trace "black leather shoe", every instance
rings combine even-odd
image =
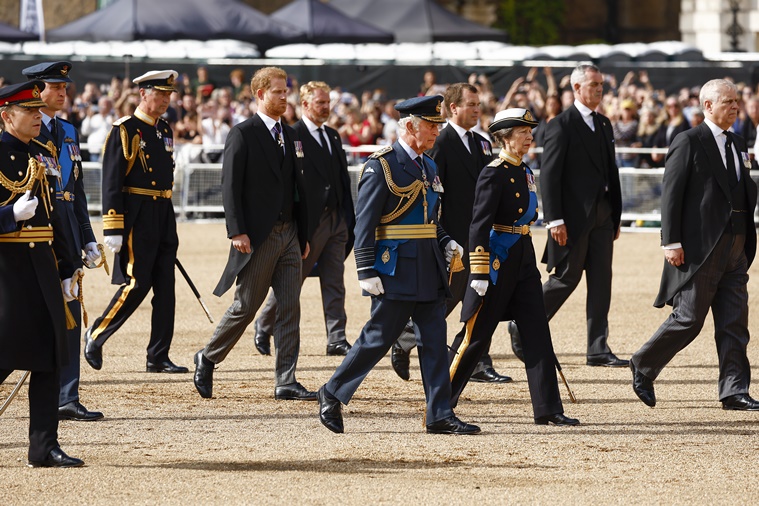
[[[93,369],[98,370],[102,368],[103,361],[102,354],[102,348],[95,343],[91,338],[91,334],[92,328],[89,328],[84,335],[85,344],[84,351],[84,356],[87,362]]]
[[[317,398],[319,405],[319,415],[321,423],[332,432],[337,433],[344,433],[344,428],[342,414],[342,406],[339,400],[326,394],[325,386],[322,386],[317,393]]]
[[[511,347],[514,354],[520,361],[524,362],[524,357],[520,334],[517,326],[514,321],[509,321],[507,325],[507,329],[509,333],[511,340]]]
[[[512,382],[512,378],[508,376],[497,373],[491,366],[483,370],[472,374],[469,380],[473,382],[486,383],[505,383]]]
[[[535,419],[535,425],[547,425],[552,424],[558,426],[575,426],[580,424],[580,421],[577,419],[567,417],[561,413],[557,413],[540,417]]]
[[[410,362],[409,353],[404,350],[397,341],[392,345],[391,356],[391,364],[396,374],[402,379],[409,382],[410,376],[409,368]]]
[[[326,356],[343,356],[347,355],[352,346],[345,340],[344,340],[328,344],[326,350]]]
[[[78,401],[72,401],[58,408],[58,414],[59,420],[88,421],[93,421],[102,419],[105,416],[100,412],[89,411]]]
[[[610,352],[610,353],[594,355],[587,356],[586,364],[589,366],[616,367],[628,367],[630,362],[627,360],[619,359],[617,356]]]
[[[317,392],[309,391],[299,383],[295,381],[295,383],[275,387],[275,400],[300,400],[313,401],[317,400]]]
[[[51,450],[50,452],[43,461],[28,461],[28,467],[80,467],[84,465],[84,461],[80,459],[69,456],[58,447]]]
[[[194,355],[194,362],[196,366],[193,379],[196,389],[202,398],[212,398],[213,380],[213,372],[214,368],[213,364],[204,363],[203,350],[201,349]]]
[[[429,434],[446,434],[469,435],[479,434],[481,431],[480,427],[463,422],[455,416],[451,416],[449,417],[426,425],[426,432]]]
[[[256,332],[254,340],[255,348],[261,355],[270,356],[271,352],[270,340],[271,336],[263,331],[256,330]]]
[[[722,400],[722,409],[727,410],[756,411],[759,411],[759,402],[752,398],[747,394],[739,394],[730,396]]]
[[[189,369],[181,365],[176,364],[170,360],[166,360],[162,362],[155,364],[149,360],[145,364],[145,370],[148,372],[165,372],[173,374],[189,372],[191,371]]]
[[[640,400],[649,407],[654,407],[656,403],[655,393],[652,379],[647,377],[637,370],[631,360],[630,363],[630,368],[632,372],[633,379],[632,380],[632,386],[634,391]]]

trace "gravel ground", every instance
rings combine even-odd
[[[88,408],[105,412],[105,420],[89,423],[61,421],[59,439],[64,451],[87,461],[80,469],[27,469],[28,406],[25,387],[0,420],[0,504],[335,504],[437,504],[634,503],[657,504],[748,504],[757,478],[759,413],[723,412],[717,398],[717,359],[710,320],[699,338],[676,357],[655,383],[659,404],[650,410],[632,393],[630,370],[585,367],[584,285],[580,287],[551,323],[555,350],[579,402],[571,405],[562,386],[566,415],[580,418],[582,425],[573,429],[534,425],[524,369],[511,352],[505,325],[499,327],[491,350],[497,371],[514,376],[514,383],[499,386],[469,384],[456,415],[483,428],[481,436],[425,435],[422,423],[423,391],[415,356],[409,383],[398,379],[385,357],[368,377],[344,412],[346,434],[334,435],[319,423],[316,403],[273,400],[273,358],[257,355],[250,331],[215,372],[214,399],[199,398],[190,375],[157,375],[144,372],[144,349],[148,341],[150,307],[147,301],[104,348],[104,369],[95,372],[82,360],[81,400]],[[616,244],[609,344],[618,355],[628,358],[653,332],[668,314],[651,306],[658,287],[662,259],[657,233],[624,233]],[[218,299],[211,294],[226,259],[228,244],[223,223],[180,223],[180,258],[199,288],[217,322],[232,299],[231,292]],[[325,357],[326,341],[317,280],[307,280],[303,293],[302,339],[297,378],[314,391],[330,377],[341,357]],[[176,329],[171,359],[192,369],[192,355],[205,344],[214,329],[178,274]],[[368,300],[360,296],[352,258],[347,261],[348,335],[352,343],[368,317]],[[115,291],[101,270],[86,273],[85,301],[92,322]],[[5,399],[19,372],[0,387],[0,398]],[[449,342],[459,327],[455,312],[449,319]],[[542,251],[546,232],[535,232],[536,250]],[[749,345],[749,360],[759,364],[757,346]],[[750,328],[758,328],[753,299]],[[756,280],[750,280],[749,292],[756,292]]]

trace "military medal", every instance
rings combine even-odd
[[[386,249],[383,253],[381,257],[382,262],[386,264],[387,263],[390,261],[390,256],[389,249]]]
[[[162,139],[162,135],[159,129],[156,129],[156,135],[159,140],[161,140]]]
[[[487,141],[480,141],[481,143],[483,154],[487,156],[492,156],[492,153],[490,145]]]
[[[78,179],[79,175],[79,166],[75,164],[73,172],[74,176],[74,180],[76,181]]]
[[[166,151],[168,152],[172,152],[174,151],[173,144],[173,139],[170,137],[163,137],[164,145]]]
[[[294,141],[295,153],[297,158],[303,158],[304,154],[301,141]]]
[[[741,152],[741,154],[743,162],[745,168],[750,169],[751,169],[751,161],[748,153],[746,152]]]
[[[526,173],[526,181],[528,186],[528,190],[531,192],[536,193],[537,191],[534,175],[530,173]]]
[[[436,175],[432,183],[432,188],[435,192],[440,193],[444,193],[444,189],[438,175]]]

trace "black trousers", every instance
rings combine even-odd
[[[59,446],[57,438],[58,423],[59,371],[32,371],[29,381],[29,442],[28,459],[32,461],[41,461],[45,459],[51,450]],[[11,374],[13,370],[0,369],[0,383]]]

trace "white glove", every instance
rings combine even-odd
[[[456,241],[452,240],[447,244],[445,251],[445,255],[446,261],[449,265],[451,261],[455,252],[458,252],[459,257],[463,257],[463,249]]]
[[[109,235],[104,237],[104,244],[114,253],[118,253],[122,247],[123,239],[122,235]]]
[[[62,288],[63,296],[66,303],[72,301],[78,297],[79,288],[78,283],[72,283],[72,278],[67,278],[62,281]]]
[[[378,277],[366,278],[368,279],[359,280],[359,284],[362,290],[367,292],[372,295],[376,296],[384,293],[384,289],[380,278]]]
[[[472,280],[470,285],[481,298],[485,295],[488,288],[489,282],[488,280]]]
[[[31,190],[27,190],[25,194],[18,199],[13,205],[13,212],[15,221],[22,221],[30,219],[34,216],[38,202],[37,196],[30,198],[31,194]]]
[[[86,244],[84,248],[85,256],[85,263],[87,267],[91,268],[95,267],[100,259],[100,254],[97,242],[91,242]]]

